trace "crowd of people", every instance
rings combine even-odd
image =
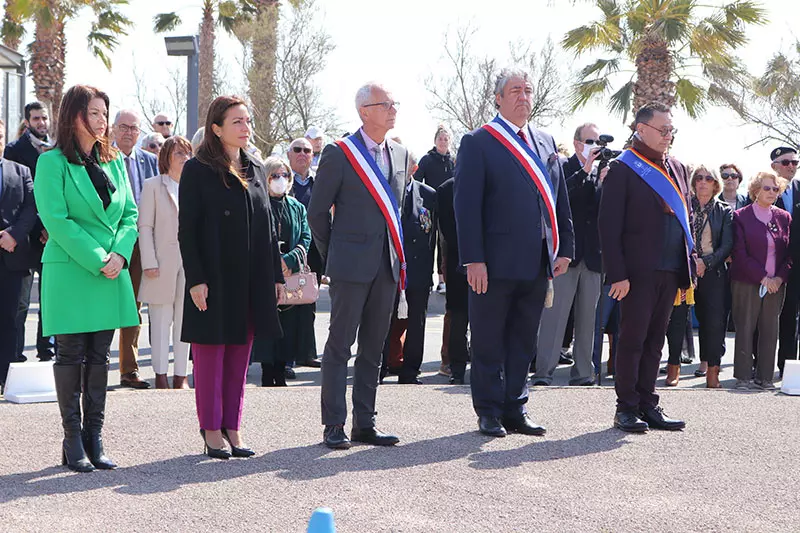
[[[398,138],[389,138],[399,106],[385,86],[372,83],[361,87],[354,98],[362,127],[323,147],[324,132],[314,126],[289,144],[284,157],[262,157],[253,148],[247,102],[227,95],[213,100],[203,128],[190,140],[173,133],[169,116],[157,115],[143,139],[140,115],[124,108],[109,121],[109,96],[92,86],[74,85],[64,96],[53,137],[46,108],[36,101],[26,105],[23,135],[5,147],[0,173],[0,379],[3,385],[11,362],[24,361],[24,332],[34,274],[40,278],[40,311],[36,347],[39,360],[52,360],[64,433],[62,462],[77,472],[115,468],[102,442],[111,342],[120,329],[120,385],[137,389],[151,387],[139,374],[138,355],[142,303],[147,306],[155,388],[169,389],[170,351],[174,358],[171,388],[188,389],[191,357],[197,414],[205,452],[216,459],[253,456],[240,433],[247,370],[252,361],[262,364],[262,386],[284,387],[298,365],[321,368],[323,443],[333,449],[349,448],[353,441],[389,447],[401,439],[376,428],[375,392],[390,373],[402,384],[419,384],[431,290],[447,295],[440,370],[454,384],[470,383],[480,433],[500,437],[512,432],[541,436],[546,430],[527,415],[529,374],[535,387],[551,385],[558,364],[571,363],[570,386],[593,385],[601,373],[602,335],[609,334],[608,373],[614,375],[617,403],[614,426],[625,431],[679,430],[686,424],[663,413],[655,388],[664,342],[669,344],[666,385],[678,384],[684,346],[693,348],[692,309],[699,325],[699,369],[709,388],[717,388],[727,329],[735,328],[734,387],[773,390],[776,358],[781,375],[787,359],[797,359],[800,276],[790,268],[800,251],[800,234],[791,213],[800,202],[797,149],[783,146],[770,151],[771,171],[759,172],[747,182],[736,164],[686,166],[669,153],[676,132],[669,108],[653,102],[637,111],[624,151],[610,152],[597,125],[585,122],[575,129],[572,156],[561,153],[552,136],[528,123],[532,102],[531,80],[524,70],[503,69],[495,85],[496,118],[461,139],[457,158],[451,152],[452,134],[441,125],[433,136],[434,147],[418,161]],[[331,305],[329,332],[320,358],[314,331],[318,286],[328,283]],[[353,428],[346,434],[348,363],[355,340],[359,341],[352,382]]]

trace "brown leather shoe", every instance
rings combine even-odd
[[[188,382],[188,378],[185,376],[179,376],[175,375],[173,378],[173,389],[178,390],[189,390],[190,388]]]
[[[673,387],[678,385],[680,374],[680,365],[667,364],[667,376],[665,382],[666,386]]]
[[[707,380],[707,388],[719,388],[721,387],[719,379],[720,366],[709,366],[707,372],[706,376]]]
[[[150,384],[139,377],[138,372],[132,372],[121,375],[120,382],[121,387],[127,387],[137,389],[146,389],[150,387]]]
[[[169,384],[168,379],[166,374],[155,374],[155,389],[169,389]]]

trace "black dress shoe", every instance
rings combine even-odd
[[[624,412],[617,412],[614,419],[614,427],[626,432],[639,433],[643,433],[647,431],[649,427],[647,422],[642,421],[635,413],[626,411]]]
[[[670,431],[675,431],[685,429],[685,422],[681,420],[668,418],[660,406],[643,408],[641,414],[641,418],[651,427],[655,429],[660,429]]]
[[[290,379],[288,380],[296,379],[296,374],[295,370],[291,367],[286,366],[284,371],[284,375],[285,379]]]
[[[449,379],[449,383],[452,385],[464,385],[465,381],[463,377],[451,376]]]
[[[379,446],[392,446],[399,443],[399,438],[396,436],[384,433],[374,427],[365,429],[360,429],[354,427],[351,432],[351,440],[354,442],[359,442]]]
[[[407,384],[422,385],[422,381],[420,380],[415,376],[410,378],[406,377],[402,377],[398,379],[398,383],[401,384]]]
[[[490,416],[479,416],[479,430],[482,434],[495,437],[505,437],[507,434],[506,430],[501,423],[500,419],[498,417]]]
[[[50,361],[54,358],[54,354],[52,352],[48,351],[42,351],[37,354],[37,358],[38,358],[40,362],[45,362]]]
[[[527,435],[540,436],[546,434],[546,429],[543,427],[533,423],[526,413],[518,416],[502,417],[502,424],[508,432],[515,432]]]
[[[323,435],[323,442],[326,447],[333,449],[348,449],[351,447],[351,443],[344,431],[343,425],[331,425],[325,427]]]
[[[17,356],[16,362],[22,363],[27,361],[27,357],[24,355],[21,354]]]
[[[548,382],[540,379],[532,382],[532,386],[548,386],[551,384]]]
[[[319,368],[321,367],[321,358],[313,358],[315,359],[310,359],[306,361],[298,362],[297,361],[297,366],[302,366],[306,367]]]

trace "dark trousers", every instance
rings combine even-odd
[[[252,347],[252,360],[259,361],[263,364],[272,365],[279,362],[284,364],[296,361],[302,362],[307,360],[313,344],[315,347],[313,321],[313,304],[307,304],[288,307],[279,311],[279,317],[284,336],[278,339],[255,338]]]
[[[592,357],[595,374],[602,373],[601,367],[603,339],[602,336],[604,332],[609,333],[612,337],[610,345],[609,361],[614,365],[615,357],[618,346],[619,330],[618,324],[619,320],[619,302],[608,295],[611,289],[611,285],[604,285],[601,292],[596,311],[595,334]]]
[[[138,325],[120,329],[119,354],[119,365],[121,375],[139,371],[138,362],[138,345],[141,326]],[[134,296],[138,298],[138,293],[143,273],[141,263],[139,246],[137,242],[133,249],[129,266],[129,272],[133,286]],[[136,304],[140,325],[142,320],[141,313],[141,303],[137,301]]]
[[[528,400],[527,376],[535,352],[537,337],[548,282],[543,274],[532,281],[519,281],[490,279],[487,292],[480,295],[473,291],[469,292],[469,311],[472,347],[471,388],[474,409],[479,416],[514,416],[526,412],[525,405]]]
[[[447,310],[450,315],[449,340],[448,338],[449,345],[450,367],[452,377],[463,379],[465,375],[467,363],[469,359],[469,349],[467,337],[467,332],[469,324],[468,308],[452,308]]]
[[[693,332],[689,320],[691,307],[683,302],[681,305],[674,306],[668,322],[666,337],[668,346],[668,364],[673,365],[680,365],[682,349],[686,343],[692,347],[691,354],[693,354]],[[687,340],[687,327],[689,332],[689,338]]]
[[[78,365],[82,364],[93,365],[107,365],[110,357],[110,347],[113,340],[114,330],[105,330],[96,332],[57,335],[56,340],[58,348],[54,365]]]
[[[397,318],[397,302],[396,304],[391,326],[384,345],[383,354],[383,366],[385,372],[390,365],[390,352],[393,346],[399,346],[402,352],[402,365],[399,372],[400,379],[414,379],[418,374],[422,363],[424,352],[425,329],[430,292],[430,288],[407,288],[406,293],[406,299],[408,306],[408,318],[403,320]],[[401,339],[405,333],[405,342]]]
[[[10,363],[15,362],[19,353],[17,345],[17,313],[21,287],[24,271],[13,271],[8,269],[0,257],[0,385],[5,383]]]
[[[778,367],[782,373],[785,360],[796,360],[798,357],[798,308],[800,308],[800,273],[792,270],[788,281],[786,284],[785,299],[780,316],[779,325]]]
[[[655,392],[655,384],[658,376],[660,360],[668,323],[678,288],[678,275],[672,272],[656,271],[643,275],[635,275],[630,277],[630,291],[621,303],[621,312],[619,342],[615,364],[615,388],[617,396],[617,410],[633,412],[645,407],[658,406],[659,397]]]
[[[17,354],[24,354],[25,342],[25,325],[30,305],[31,294],[34,278],[34,271],[32,270],[29,275],[25,275],[22,279],[17,316]],[[54,348],[54,344],[51,337],[42,337],[42,325],[41,302],[38,314],[37,339],[36,342],[37,354],[41,355],[46,354],[50,355]],[[35,270],[39,275],[41,288],[41,265]]]
[[[367,283],[345,282],[332,279],[330,287],[331,307],[329,333],[322,358],[321,371],[322,382],[321,393],[322,422],[325,426],[344,424],[347,416],[346,392],[347,388],[348,360],[351,356],[351,347],[358,336],[358,352],[354,367],[352,387],[354,428],[368,429],[375,426],[375,400],[379,378],[383,347],[390,325],[398,284],[392,273],[387,247],[374,279]]]
[[[723,312],[727,285],[726,275],[723,270],[707,271],[703,277],[699,278],[695,292],[695,311],[698,321],[700,360],[708,363],[709,366],[719,366],[725,349],[725,338],[727,322],[727,315]]]

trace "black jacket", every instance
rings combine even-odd
[[[415,179],[433,188],[434,190],[439,188],[445,181],[453,177],[454,173],[454,162],[449,152],[444,155],[439,154],[434,147],[420,159],[418,168],[414,175]]]
[[[31,251],[30,234],[37,221],[36,209],[33,194],[33,184],[29,169],[22,165],[6,159],[1,159],[2,169],[2,187],[0,191],[0,230],[8,232],[17,243],[13,253],[0,249],[0,259],[8,270],[17,271],[26,271],[32,267],[33,260]]]
[[[404,249],[407,265],[407,286],[411,289],[430,289],[433,284],[433,278],[434,252],[436,247],[437,221],[437,208],[436,191],[432,188],[415,180],[411,180],[411,189],[407,191],[401,217],[403,227]]]
[[[569,198],[570,207],[572,214],[575,237],[575,257],[572,263],[574,265],[583,260],[589,270],[600,273],[602,269],[602,261],[597,219],[601,194],[601,186],[594,174],[590,177],[583,169],[577,155],[573,154],[563,165]]]
[[[179,242],[186,279],[186,287],[183,328],[181,338],[185,342],[205,344],[246,344],[248,327],[252,327],[258,337],[280,337],[282,332],[278,317],[275,284],[283,282],[277,236],[272,220],[263,166],[251,158],[248,169],[248,186],[245,190],[232,175],[227,189],[214,169],[193,158],[185,164],[180,182],[179,201]],[[189,292],[192,287],[204,283],[208,285],[208,311],[200,312],[193,303]]]
[[[16,140],[6,145],[4,152],[4,157],[9,160],[16,162],[28,168],[30,171],[31,178],[35,180],[36,166],[40,153],[32,144],[30,138],[31,133],[28,131],[21,136]],[[36,267],[41,261],[41,257],[44,250],[44,245],[40,242],[39,238],[44,227],[37,215],[37,219],[31,234],[31,259]]]
[[[454,178],[450,178],[437,189],[437,200],[439,229],[443,240],[446,280],[446,309],[465,310],[468,305],[468,288],[467,279],[463,269],[460,264],[454,205]]]
[[[783,209],[790,213],[792,216],[790,231],[790,242],[789,247],[793,264],[800,262],[800,180],[794,178],[789,184],[792,189],[792,200],[795,206],[790,210],[784,206],[783,195],[779,195],[775,203],[776,207]],[[800,269],[796,270],[792,269],[792,273],[796,276]]]
[[[737,197],[736,206],[734,211],[750,205],[752,202],[747,194],[741,194],[737,193]],[[727,204],[721,192],[716,198],[727,205]],[[776,203],[779,207],[778,202],[782,203],[780,197]]]
[[[708,271],[718,269],[721,271],[725,269],[725,261],[731,254],[733,246],[733,212],[727,203],[716,198],[712,200],[715,204],[710,213],[706,224],[710,224],[711,228],[714,250],[713,254],[702,257]]]

